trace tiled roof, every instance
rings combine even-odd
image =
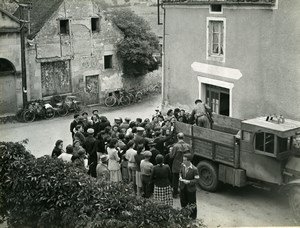
[[[63,2],[65,0],[21,0],[20,2],[28,3],[32,2],[32,8],[30,12],[30,33],[28,37],[32,38],[37,34],[47,21],[59,7]],[[19,17],[19,13],[20,13],[19,9],[15,12],[14,16]]]

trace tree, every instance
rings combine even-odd
[[[118,9],[112,11],[110,15],[111,19],[116,26],[123,32],[124,36],[123,40],[117,45],[117,53],[118,57],[122,60],[123,70],[124,75],[129,76],[140,76],[158,69],[159,63],[152,55],[159,52],[159,42],[158,38],[155,34],[151,32],[151,29],[147,21],[142,18],[129,9]]]

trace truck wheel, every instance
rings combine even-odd
[[[207,191],[212,192],[216,191],[218,187],[219,183],[218,176],[218,171],[216,166],[210,162],[208,161],[203,160],[202,162],[201,160],[197,166],[197,167],[199,174],[199,183],[201,188]]]
[[[300,186],[296,186],[292,188],[289,193],[289,203],[292,210],[297,221],[300,222]]]

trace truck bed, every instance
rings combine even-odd
[[[235,135],[239,129],[230,127],[230,123],[224,124],[223,122],[222,126],[219,121],[215,126],[221,126],[217,128],[215,128],[220,130],[214,130],[191,125],[179,122],[176,122],[175,128],[176,132],[180,132],[184,133],[185,137],[185,141],[190,144],[195,155],[224,164],[237,168],[239,167],[239,147],[235,143]],[[238,127],[238,123],[234,126]]]

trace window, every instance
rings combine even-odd
[[[289,137],[290,138],[285,138],[277,137],[278,149],[279,154],[281,152],[283,152],[288,151],[290,148],[291,138]]]
[[[222,5],[220,4],[214,4],[210,6],[210,13],[222,13]]]
[[[229,116],[230,112],[230,101],[229,90],[225,88],[220,87],[207,84],[206,87],[206,104],[210,106],[211,110],[215,113],[222,115]]]
[[[256,133],[255,145],[255,149],[262,152],[271,153],[275,153],[274,149],[275,147],[275,135],[270,133],[260,132],[261,133]]]
[[[69,34],[69,20],[67,19],[63,19],[65,20],[60,20],[60,34]]]
[[[104,69],[112,69],[113,68],[112,57],[114,56],[110,55],[106,55],[105,57],[104,55]]]
[[[100,19],[98,18],[91,18],[91,28],[92,32],[99,32],[100,30]]]
[[[224,60],[225,52],[225,19],[215,18],[208,18],[208,22],[207,41],[207,54],[208,60],[219,61],[225,62],[225,58]]]

